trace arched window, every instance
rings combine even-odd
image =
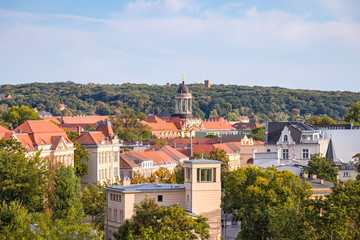
[[[284,135],[284,142],[287,142],[288,140],[288,136],[286,135]]]

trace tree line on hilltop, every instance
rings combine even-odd
[[[146,114],[159,114],[174,113],[174,98],[178,85],[165,86],[127,83],[119,85],[97,84],[92,83],[84,85],[71,82],[57,82],[55,83],[36,83],[13,85],[1,85],[0,94],[11,94],[12,99],[4,99],[0,101],[0,112],[14,106],[26,105],[39,111],[47,111],[55,115],[121,115],[123,110],[129,108],[133,109],[136,114],[142,112]],[[327,116],[337,120],[341,120],[350,106],[360,99],[360,93],[352,92],[305,90],[296,90],[277,87],[253,87],[233,85],[214,85],[210,88],[206,88],[201,84],[190,84],[189,87],[193,95],[193,112],[196,117],[205,118],[212,116],[221,116],[226,118],[230,121],[237,121],[241,115],[248,115],[252,120],[261,122],[268,121],[303,120],[305,116]],[[64,103],[68,108],[62,109]]]

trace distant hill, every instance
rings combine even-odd
[[[84,85],[71,82],[60,82],[56,83],[35,83],[15,85],[1,85],[0,94],[11,94],[12,98],[0,100],[0,110],[15,105],[26,105],[41,111],[48,111],[55,115],[69,115],[74,114],[99,115],[120,114],[122,108],[133,108],[135,112],[154,113],[172,113],[174,108],[174,95],[179,85],[165,86],[127,83],[119,85],[91,84]],[[214,85],[209,89],[200,84],[191,84],[189,87],[194,97],[193,108],[196,117],[207,118],[211,111],[232,120],[236,119],[240,115],[246,115],[261,122],[269,120],[301,120],[306,115],[326,115],[332,118],[339,120],[346,114],[348,107],[360,100],[360,93],[352,92],[331,91],[297,90],[274,87],[254,87],[231,85]],[[300,110],[300,116],[296,109]],[[67,108],[63,109],[66,104]]]

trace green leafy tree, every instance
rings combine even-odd
[[[160,167],[160,168],[150,175],[151,176],[144,181],[149,182],[154,182],[156,177],[158,177],[159,183],[175,183],[176,181],[176,176],[170,172],[167,168],[163,167]]]
[[[89,125],[85,127],[84,126],[84,131],[96,131],[96,126],[94,125]]]
[[[332,159],[329,160],[324,157],[319,155],[320,154],[313,154],[310,156],[310,160],[308,163],[308,170],[309,174],[316,174],[318,178],[319,178],[323,179],[327,181],[335,182],[337,181],[338,169],[331,166]]]
[[[106,215],[106,192],[104,188],[104,185],[100,184],[94,185],[90,183],[89,186],[84,189],[81,201],[83,205],[84,211],[85,214],[91,216],[95,226],[95,228],[99,230],[99,231],[103,231],[104,227],[104,223]]]
[[[353,162],[357,168],[357,171],[359,174],[357,177],[357,180],[360,180],[360,157],[360,153],[358,153],[354,155],[353,158]]]
[[[75,218],[81,221],[84,215],[83,206],[82,207],[81,196],[82,198],[80,178],[76,176],[75,171],[72,167],[61,166],[61,168],[56,171],[56,175],[54,181],[54,187],[51,198],[51,208],[53,212],[53,219],[60,219],[64,218],[70,214],[73,214]]]
[[[294,236],[301,236],[301,232],[305,227],[301,226],[302,213],[304,208],[303,202],[310,197],[312,193],[310,184],[306,182],[303,185],[301,180],[292,173],[288,171],[279,172],[274,168],[269,168],[265,171],[261,169],[250,166],[231,171],[225,182],[222,208],[227,213],[232,213],[235,220],[241,220],[241,230],[238,234],[237,239],[276,239],[275,235],[280,238]],[[284,231],[283,235],[280,231]],[[284,235],[292,233],[287,236]]]
[[[12,201],[18,201],[31,212],[43,211],[45,188],[49,181],[49,171],[47,168],[47,163],[44,159],[40,158],[40,152],[32,156],[26,156],[26,151],[19,142],[14,139],[7,140],[1,139],[0,144],[0,202],[4,201],[8,203]]]
[[[166,207],[163,206],[159,207],[153,199],[146,198],[139,204],[135,206],[135,215],[130,220],[126,220],[124,224],[119,227],[118,232],[113,233],[116,240],[130,239],[132,240],[139,239],[206,239],[209,237],[207,219],[201,216],[194,218],[188,215],[182,208],[177,205]]]
[[[17,202],[12,202],[7,205],[4,201],[0,206],[0,239],[9,239],[13,240],[20,239],[52,239],[56,240],[69,239],[98,239],[102,237],[95,232],[93,232],[89,224],[80,223],[75,219],[73,214],[70,214],[63,219],[59,219],[53,220],[50,213],[32,213],[28,211],[22,205]]]
[[[251,133],[247,135],[250,139],[251,138],[256,141],[261,141],[265,142],[265,126],[263,126],[261,127],[255,128],[251,130]]]
[[[117,118],[111,117],[111,123],[113,124],[114,128],[114,133],[121,139],[125,141],[137,141],[148,140],[154,137],[149,126],[145,125],[140,122],[138,117],[133,109],[127,108],[122,112],[123,116]],[[141,115],[140,113],[140,117],[144,117]]]
[[[165,140],[161,140],[157,139],[154,141],[154,145],[157,146],[164,146],[168,145],[168,142]]]
[[[0,206],[0,239],[35,239],[35,235],[31,230],[30,225],[32,221],[31,217],[27,210],[18,203],[19,202],[13,201],[7,204],[4,200]]]
[[[358,124],[360,124],[360,101],[357,102],[357,103],[351,106],[348,110],[348,111],[344,117],[344,120],[347,122],[352,122]]]
[[[79,137],[78,133],[76,132],[71,132],[64,128],[62,128],[66,133],[68,138],[74,143],[74,149],[75,147],[74,154],[74,167],[76,170],[76,175],[80,177],[81,178],[88,174],[88,162],[90,158],[89,157],[89,153],[86,149],[86,148],[81,146],[76,139]]]
[[[209,117],[219,117],[219,115],[216,109],[214,109],[210,111]]]
[[[175,175],[175,179],[177,184],[183,184],[184,182],[184,163],[179,163],[175,168],[173,174]]]
[[[14,128],[18,127],[20,125],[26,121],[29,120],[41,120],[41,119],[38,114],[35,110],[23,105],[21,107],[15,106],[14,106],[3,112],[1,116],[3,121]]]

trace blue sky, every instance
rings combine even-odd
[[[155,84],[176,83],[181,82],[181,74],[185,74],[185,82],[193,83],[209,79],[214,84],[231,84],[257,86],[276,86],[299,89],[337,90],[360,91],[360,0],[254,0],[234,1],[144,0],[130,1],[66,0],[10,1],[0,0],[0,83],[15,83],[69,81],[81,83],[93,82],[98,83],[119,84],[127,82]]]

